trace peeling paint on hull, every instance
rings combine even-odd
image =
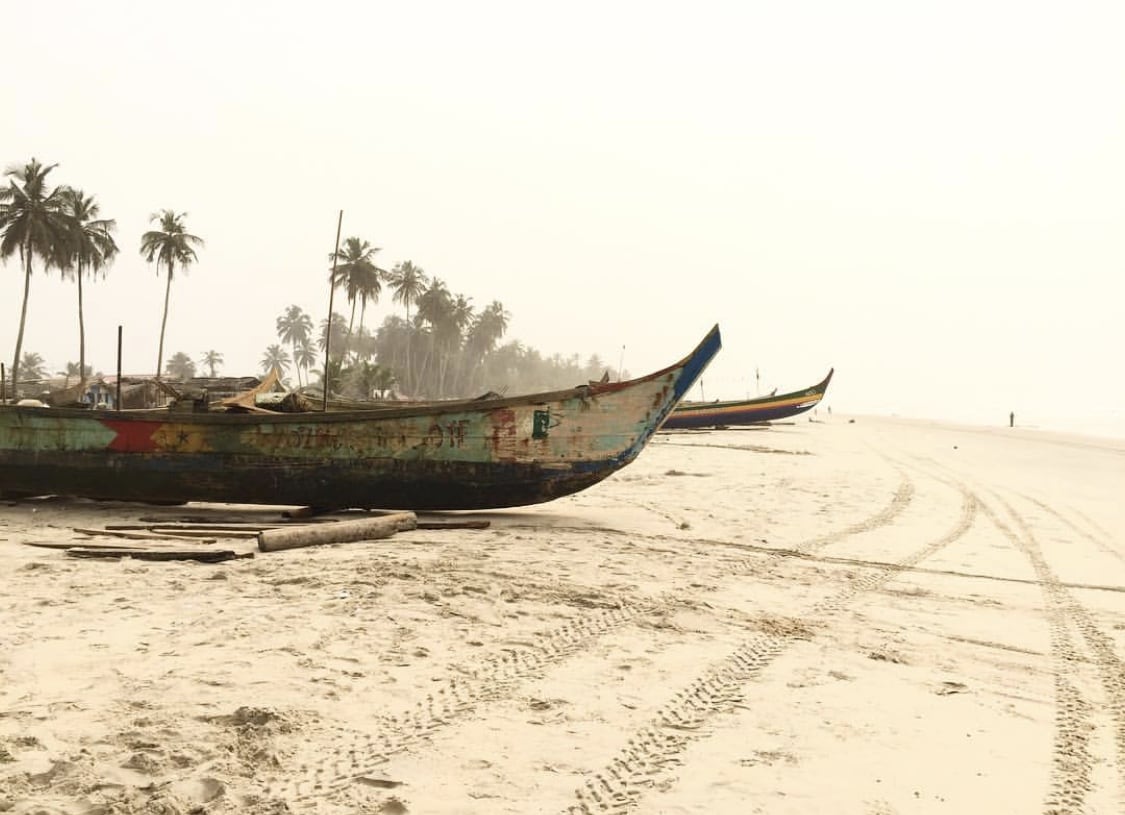
[[[545,502],[587,488],[631,462],[722,346],[717,325],[688,357],[662,371],[628,382],[592,384],[564,391],[483,401],[468,401],[338,413],[262,414],[111,412],[0,406],[0,491],[68,495],[107,500],[196,501],[406,509],[477,509],[511,507]]]

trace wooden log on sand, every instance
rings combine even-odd
[[[417,528],[417,518],[414,512],[401,512],[378,517],[303,526],[285,529],[280,528],[261,531],[258,535],[258,549],[263,552],[274,551],[324,544],[372,540],[388,537],[396,532]]]
[[[491,522],[487,520],[466,520],[462,521],[452,521],[418,522],[417,528],[425,530],[460,529],[485,529],[489,527]]]

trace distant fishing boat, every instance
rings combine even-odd
[[[827,376],[818,384],[800,391],[745,400],[705,402],[681,402],[670,414],[662,426],[661,430],[737,426],[757,424],[791,417],[812,409],[822,400],[835,370],[831,368]]]
[[[171,503],[199,501],[310,506],[434,510],[482,509],[537,504],[586,489],[633,461],[722,346],[716,325],[690,354],[672,366],[632,381],[591,383],[566,390],[529,395],[431,403],[409,403],[377,410],[278,412],[256,409],[220,412],[205,404],[189,409],[124,411],[0,405],[0,495],[53,494],[97,499]]]

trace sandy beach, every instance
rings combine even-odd
[[[54,815],[109,813],[730,813],[891,815],[895,813],[1117,813],[1125,811],[1125,441],[1007,428],[955,427],[917,421],[823,415],[767,428],[661,434],[622,472],[576,496],[520,510],[423,517],[485,519],[487,529],[413,530],[383,540],[292,549],[217,564],[80,559],[25,543],[115,544],[123,541],[76,531],[149,521],[274,524],[282,508],[198,504],[164,507],[51,499],[0,503],[0,812]],[[216,536],[212,547],[254,552],[253,539]]]

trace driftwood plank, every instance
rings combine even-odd
[[[148,524],[168,524],[172,523],[203,524],[244,525],[248,527],[255,527],[273,525],[269,523],[263,523],[252,518],[248,519],[246,515],[239,515],[216,513],[214,514],[188,515],[148,516],[139,516],[138,521]],[[278,522],[285,523],[283,519]]]
[[[138,540],[166,540],[175,538],[196,540],[196,536],[188,536],[151,532],[141,532],[101,529],[102,530],[76,527],[72,530],[81,534]],[[217,540],[213,535],[200,541],[213,543]]]
[[[130,546],[118,544],[96,544],[83,542],[79,543],[73,542],[35,541],[24,541],[23,544],[31,547],[44,548],[58,550],[63,550],[75,548],[92,549],[109,549],[139,551],[152,551],[140,546]]]
[[[163,537],[147,531],[128,531],[74,527],[73,531],[81,534],[139,540],[150,540],[159,539]]]
[[[372,540],[387,537],[397,532],[416,528],[417,518],[414,512],[404,512],[373,518],[303,526],[287,529],[266,530],[258,534],[258,548],[264,552],[325,544]]]
[[[240,533],[253,536],[264,529],[277,528],[272,524],[238,524],[184,523],[169,523],[119,524],[107,524],[104,528],[108,530],[119,531],[158,531],[197,532],[201,531],[210,532],[223,532]]]
[[[188,560],[209,563],[214,563],[234,559],[253,557],[253,552],[240,554],[231,550],[151,550],[132,548],[109,548],[71,547],[66,550],[67,556],[81,558],[116,558],[127,557],[140,560],[161,561],[181,561]]]
[[[201,530],[179,529],[168,529],[158,526],[153,526],[150,531],[161,536],[188,539],[208,539],[213,540],[218,537],[229,538],[256,538],[261,530],[252,530],[244,529],[236,531],[226,530]]]

